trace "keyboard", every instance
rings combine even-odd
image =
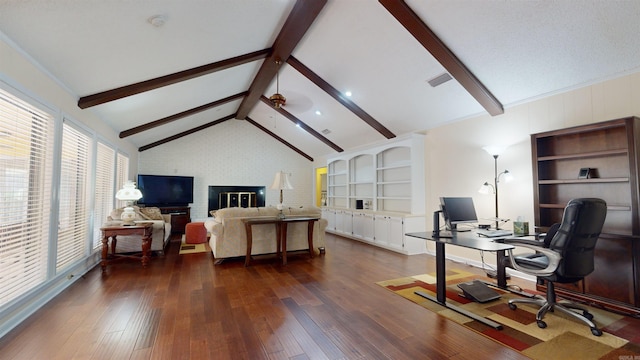
[[[488,230],[480,229],[476,230],[477,234],[485,237],[495,238],[493,237],[502,237],[511,236],[512,232],[508,230]]]

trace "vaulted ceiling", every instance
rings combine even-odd
[[[480,114],[498,115],[510,106],[561,91],[640,71],[640,1],[561,0],[549,1],[441,0],[185,0],[181,1],[157,0],[123,1],[109,0],[7,0],[0,2],[0,34],[48,72],[77,99],[80,108],[95,114],[143,151],[208,128],[215,132],[215,125],[225,121],[247,121],[308,159],[409,133],[422,131]],[[278,90],[288,100],[280,109],[274,108],[268,98]],[[433,88],[428,82],[446,73],[453,79]]]

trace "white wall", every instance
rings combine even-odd
[[[266,186],[266,206],[275,206],[279,201],[279,191],[268,189],[274,179],[275,173],[281,170],[292,174],[290,179],[294,190],[284,190],[284,206],[311,206],[313,200],[314,164],[307,159],[248,122],[232,119],[190,135],[139,153],[138,173],[145,174],[194,176],[194,202],[191,206],[191,219],[202,219],[207,217],[208,186],[217,185]]]
[[[0,32],[0,80],[24,93],[35,100],[53,108],[59,109],[67,117],[82,123],[88,128],[94,131],[107,141],[130,157],[130,174],[136,174],[137,154],[137,149],[133,144],[126,140],[119,139],[118,133],[96,116],[91,109],[80,109],[77,105],[78,98],[67,90],[64,85],[54,80],[52,76]]]
[[[426,138],[426,177],[427,211],[436,210],[441,196],[472,196],[479,217],[494,217],[494,200],[492,196],[479,194],[477,190],[486,181],[492,182],[494,175],[493,158],[481,148],[487,145],[510,145],[498,159],[498,172],[507,169],[516,177],[509,183],[502,182],[499,186],[499,216],[514,219],[521,215],[534,226],[532,164],[530,134],[630,116],[640,116],[640,73],[630,75],[544,98],[506,109],[504,114],[496,117],[480,116],[430,130]],[[447,253],[476,261],[480,260],[478,252],[449,246]],[[493,262],[496,256],[490,255],[484,258]],[[431,228],[432,218],[427,216],[428,228]],[[504,228],[512,229],[512,223],[508,223]]]

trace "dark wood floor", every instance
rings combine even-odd
[[[0,341],[0,359],[480,359],[525,359],[522,355],[387,291],[374,283],[384,280],[434,271],[436,261],[429,255],[405,256],[327,234],[326,255],[310,259],[305,254],[290,256],[288,266],[278,265],[273,257],[258,258],[246,269],[241,259],[214,265],[211,253],[178,255],[179,239],[173,238],[165,256],[154,257],[148,268],[143,270],[138,262],[123,262],[111,265],[105,274],[97,267]],[[475,270],[462,264],[449,265],[469,271]]]

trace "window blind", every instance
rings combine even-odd
[[[0,306],[4,305],[29,291],[46,280],[51,206],[50,197],[52,182],[54,119],[52,115],[0,89],[0,204],[0,282]]]
[[[117,153],[116,187],[116,191],[123,188],[123,186],[129,178],[129,157],[121,153]],[[116,208],[120,208],[126,206],[125,201],[117,200],[116,203]]]
[[[56,272],[58,273],[75,262],[83,258],[87,251],[89,231],[88,184],[91,137],[75,128],[65,120],[63,124],[63,129],[61,153],[61,170],[60,175],[58,237],[56,257]]]
[[[93,238],[92,249],[100,248],[102,244],[101,240],[102,236],[100,229],[112,210],[115,197],[114,188],[115,184],[116,158],[116,154],[115,149],[101,142],[97,142],[96,165],[94,200],[94,213]]]

